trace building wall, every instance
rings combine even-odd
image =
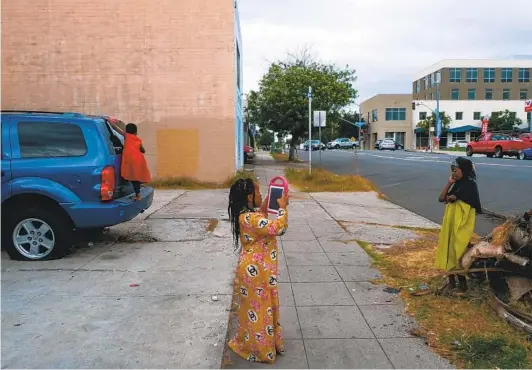
[[[370,126],[366,131],[365,140],[365,144],[366,148],[373,148],[376,140],[382,140],[392,133],[404,132],[404,142],[405,148],[411,148],[413,138],[412,119],[412,94],[379,94],[361,103],[360,108],[363,116],[367,124],[369,116]],[[386,108],[405,108],[405,120],[386,120]],[[375,118],[373,112],[377,113]]]
[[[453,100],[452,93],[453,89],[458,89],[459,99],[468,100],[468,89],[475,89],[476,97],[474,100],[484,100],[486,89],[492,89],[493,100],[503,100],[503,92],[506,88],[510,90],[510,96],[509,100],[520,100],[520,94],[521,90],[526,90],[529,99],[532,95],[532,78],[527,82],[519,82],[519,70],[524,69],[528,70],[529,75],[532,74],[532,60],[521,60],[503,59],[501,60],[444,60],[434,65],[415,75],[412,87],[414,100],[432,100],[436,99],[436,83],[429,83],[434,80],[437,71],[441,71],[440,100]],[[493,68],[495,71],[495,82],[484,83],[484,68]],[[466,72],[468,68],[472,68],[477,69],[478,82],[467,82],[466,77]],[[502,68],[512,68],[512,82],[502,82]],[[450,82],[451,72],[451,68],[459,68],[461,71],[461,77],[460,82]],[[429,82],[427,88],[425,88],[425,77]],[[419,91],[416,90],[419,85]]]
[[[492,112],[496,112],[508,110],[516,113],[516,117],[521,119],[523,123],[522,127],[528,127],[527,120],[527,114],[524,110],[525,105],[524,101],[515,100],[511,101],[494,100],[488,101],[484,100],[472,101],[463,100],[461,101],[446,101],[440,102],[440,111],[451,117],[450,128],[465,126],[469,125],[479,127],[481,127],[481,120],[484,115],[491,115]],[[417,105],[412,117],[412,128],[416,128],[418,123],[421,121],[420,117],[420,113],[424,113],[430,116],[432,110],[436,109],[436,100],[419,100]],[[463,119],[456,120],[456,112],[462,112]],[[479,112],[481,119],[475,121],[474,116],[474,112]]]
[[[221,181],[233,174],[239,163],[234,141],[239,112],[235,82],[235,39],[240,39],[235,33],[235,0],[162,0],[155,2],[147,0],[93,0],[86,2],[71,0],[3,0],[2,6],[2,109],[15,109],[68,111],[115,116],[127,122],[136,122],[139,126],[139,134],[144,142],[150,167],[154,175],[161,177],[172,176],[189,176],[205,181]]]

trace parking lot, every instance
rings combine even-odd
[[[226,217],[226,190],[190,192],[180,191],[157,191],[153,206],[131,222],[112,228],[90,247],[87,243],[79,244],[65,259],[39,262],[17,262],[2,253],[2,367],[7,368],[161,368],[166,367],[219,368],[226,335],[230,304],[233,267],[236,262],[228,222],[213,220]]]

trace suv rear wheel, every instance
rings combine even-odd
[[[33,207],[27,209],[13,210],[8,220],[5,221],[5,228],[2,233],[3,244],[10,257],[15,260],[37,261],[61,258],[67,253],[73,242],[73,232],[70,220],[61,212],[53,212],[53,210],[46,210],[42,208]]]

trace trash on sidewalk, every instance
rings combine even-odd
[[[218,301],[218,297],[215,295],[214,295],[211,297],[212,301]]]
[[[400,293],[401,289],[398,289],[390,287],[387,287],[383,289],[384,292],[392,294],[396,294]]]
[[[141,285],[137,283],[132,283],[128,285],[130,286],[128,287],[138,287]]]

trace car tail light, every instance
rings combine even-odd
[[[113,198],[115,187],[115,171],[113,166],[107,166],[102,170],[101,175],[101,188],[100,192],[101,200],[104,201],[112,200]]]

